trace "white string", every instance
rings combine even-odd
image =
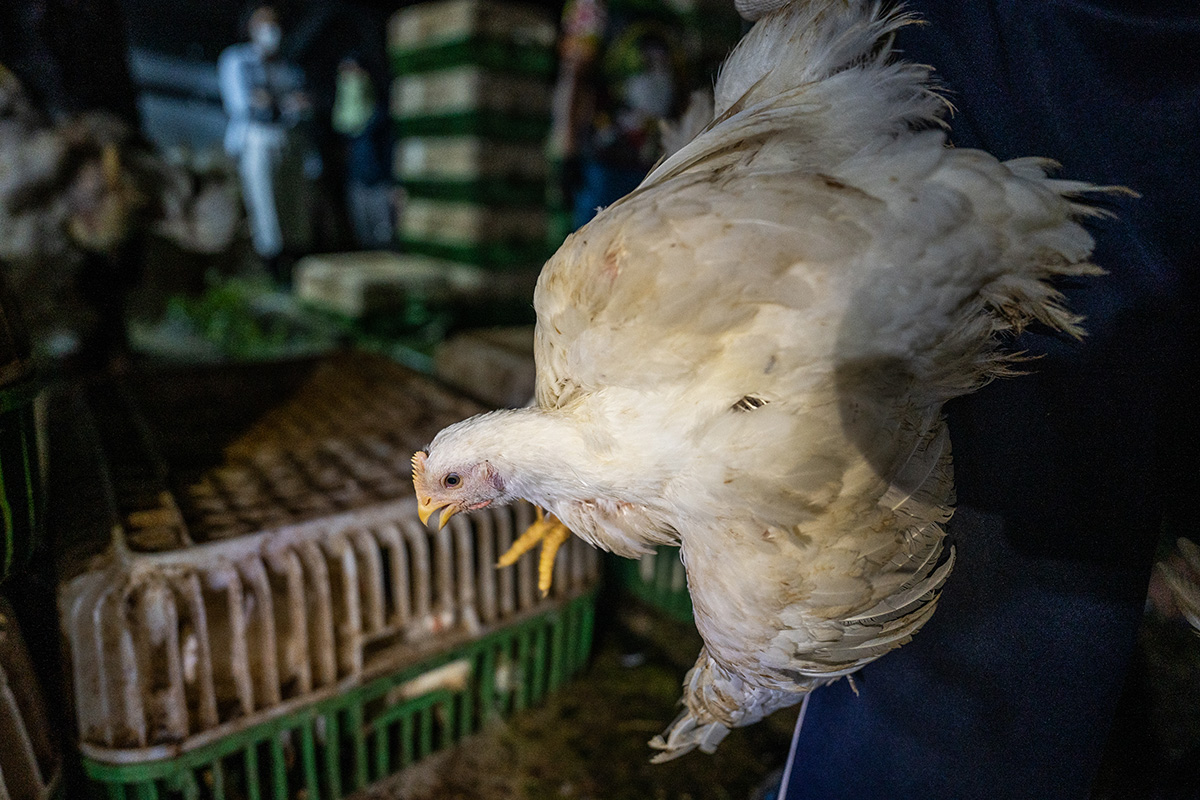
[[[787,795],[797,748],[800,731],[803,724],[806,712],[811,695],[811,690],[804,695],[789,750],[788,758],[779,789],[778,800],[785,800]]]

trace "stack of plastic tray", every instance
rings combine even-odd
[[[61,761],[48,733],[50,727],[35,670],[31,662],[11,607],[6,600],[0,597],[0,800],[46,800],[57,795]]]
[[[223,449],[219,464],[195,468],[204,446],[168,453],[155,449],[195,440],[198,431],[163,430],[173,418],[166,397],[179,398],[178,379],[92,390],[84,398],[111,488],[111,545],[59,586],[59,607],[71,657],[76,711],[86,774],[115,798],[341,798],[476,730],[487,718],[523,708],[581,668],[590,648],[599,554],[575,539],[559,554],[554,591],[546,599],[537,595],[534,559],[524,557],[513,570],[496,571],[495,560],[534,518],[527,504],[460,515],[438,533],[418,523],[407,458],[441,427],[479,408],[391,362],[367,356],[341,356],[314,366],[285,401],[262,414]],[[204,418],[218,392],[188,399]],[[237,428],[245,419],[231,408],[214,411]]]
[[[556,24],[548,10],[492,0],[437,0],[403,8],[394,15],[389,26],[389,47],[394,73],[391,108],[398,135],[393,170],[407,197],[398,222],[399,239],[408,250],[494,269],[517,269],[539,265],[547,254],[547,216],[544,208],[547,173],[544,143],[549,126]]]

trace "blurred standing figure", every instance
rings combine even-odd
[[[560,70],[555,90],[550,152],[564,164],[563,187],[564,202],[572,208],[572,224],[575,229],[587,223],[600,207],[607,206],[634,189],[662,155],[658,123],[678,110],[681,68],[688,63],[683,47],[671,43],[683,40],[682,23],[673,18],[669,3],[656,0],[636,7],[610,9],[607,0],[568,0],[563,11],[563,33],[560,42]]]
[[[393,192],[385,154],[388,150],[386,118],[378,103],[370,75],[355,55],[348,55],[339,63],[332,117],[332,127],[344,140],[346,168],[346,206],[356,246],[363,248],[385,248],[392,242]]]
[[[225,138],[225,150],[238,161],[254,249],[267,262],[277,280],[286,280],[290,260],[311,246],[309,179],[306,161],[314,157],[301,125],[310,115],[311,105],[304,91],[304,76],[299,68],[280,57],[282,32],[275,9],[265,4],[254,9],[248,20],[249,42],[230,46],[221,53],[218,63],[221,94],[229,120]]]

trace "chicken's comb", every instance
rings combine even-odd
[[[412,460],[413,475],[414,479],[424,475],[427,454],[424,450],[419,450],[412,456]]]

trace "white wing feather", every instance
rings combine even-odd
[[[765,17],[731,56],[716,87],[715,119],[661,164],[639,188],[570,237],[541,274],[536,295],[539,407],[576,412],[626,446],[612,460],[649,487],[645,513],[609,541],[593,507],[558,510],[571,527],[600,546],[637,553],[637,542],[680,541],[698,624],[707,645],[684,684],[685,713],[656,741],[660,759],[715,746],[727,728],[749,723],[906,642],[929,617],[952,564],[943,528],[954,498],[949,444],[941,404],[1011,369],[996,336],[1034,321],[1079,336],[1079,319],[1063,309],[1050,278],[1099,272],[1087,261],[1093,241],[1075,219],[1088,211],[1073,198],[1090,186],[1045,178],[1046,162],[1026,158],[1005,165],[983,152],[947,148],[938,120],[945,105],[930,88],[926,68],[889,62],[885,41],[908,17],[837,0],[795,2]]]

